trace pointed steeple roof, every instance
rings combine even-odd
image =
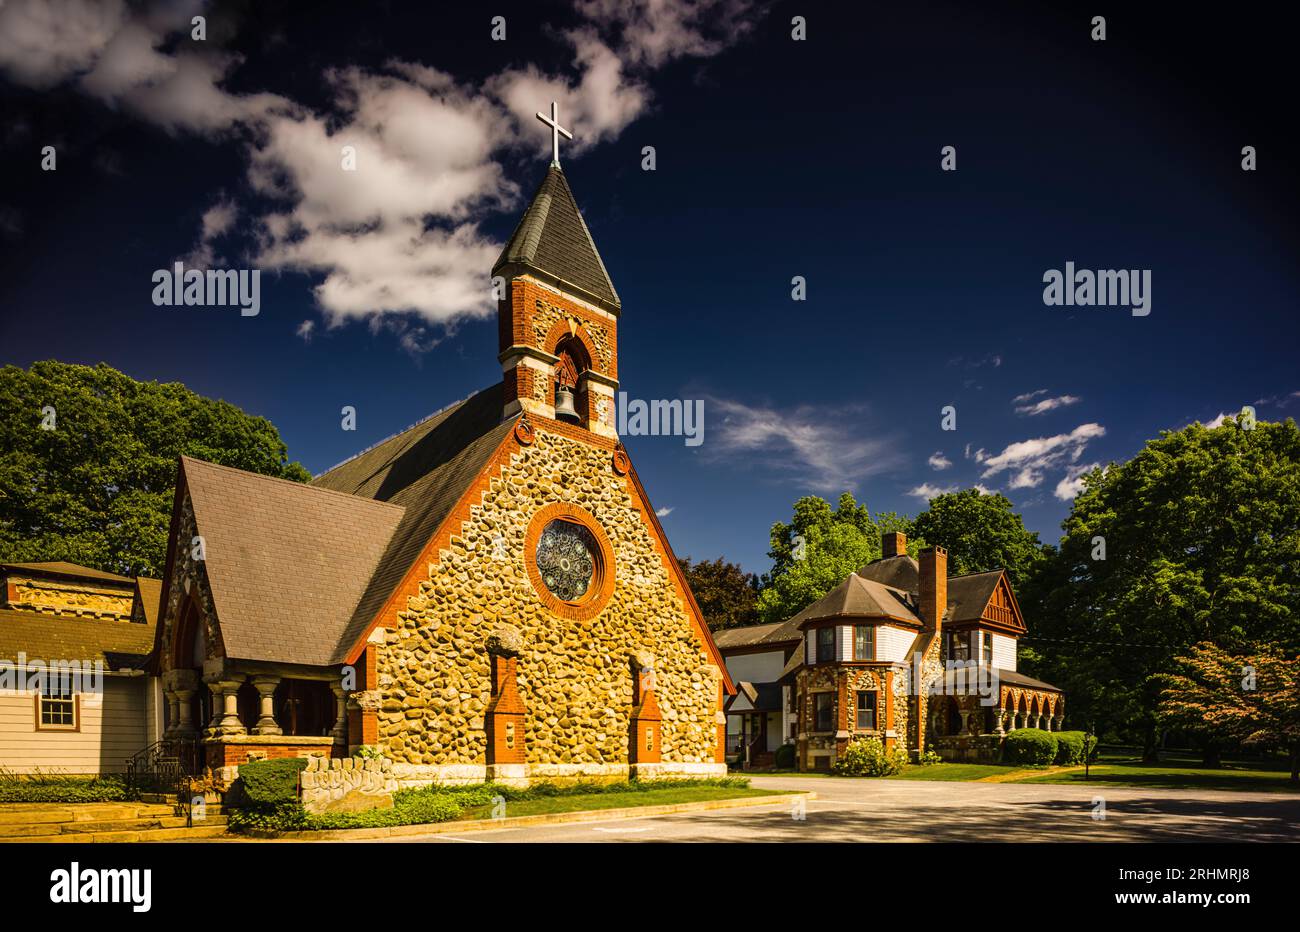
[[[621,309],[621,303],[575,201],[562,170],[553,162],[493,269],[494,275],[511,266],[532,272],[560,287],[574,292],[615,313]]]

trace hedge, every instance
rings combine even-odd
[[[1004,757],[1008,762],[1036,765],[1049,765],[1056,759],[1058,744],[1056,734],[1038,729],[1026,728],[1013,731],[1006,737],[1004,748]]]
[[[1084,746],[1086,733],[1081,731],[1062,731],[1054,734],[1058,742],[1058,748],[1055,758],[1057,764],[1076,764],[1084,762]],[[1096,736],[1092,736],[1088,747],[1090,757],[1095,755],[1097,740]]]
[[[295,757],[251,762],[240,766],[239,775],[234,790],[238,803],[242,804],[246,799],[248,808],[273,808],[297,802],[298,797],[297,790],[299,775],[307,766],[308,759]]]

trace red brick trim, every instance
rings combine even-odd
[[[613,592],[615,584],[614,552],[607,534],[594,517],[583,508],[569,503],[557,502],[543,507],[534,514],[525,536],[524,559],[529,578],[538,597],[551,612],[563,618],[575,621],[589,620],[603,610]],[[599,547],[592,582],[587,593],[572,602],[560,599],[548,590],[536,563],[536,551],[538,542],[545,527],[555,520],[567,520],[585,527],[592,535]]]

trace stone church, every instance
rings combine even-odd
[[[723,702],[736,691],[614,425],[621,304],[557,160],[551,165],[491,273],[499,284],[500,382],[446,408],[302,485],[184,457],[180,463],[154,656],[165,705],[166,738],[196,741],[208,767],[225,780],[249,760],[289,756],[347,756],[362,745],[381,750],[402,786],[442,782],[717,775],[725,773]]]

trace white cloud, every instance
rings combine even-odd
[[[299,326],[296,331],[296,335],[300,337],[305,342],[310,343],[314,334],[316,324],[314,320],[306,319]]]
[[[1054,492],[1056,498],[1065,501],[1071,500],[1083,491],[1084,487],[1083,475],[1099,467],[1100,463],[1090,463],[1090,464],[1072,466],[1067,472],[1066,476],[1057,483]]]
[[[928,458],[927,462],[933,469],[941,471],[952,466],[952,462],[944,455],[942,451],[937,451]]]
[[[1207,428],[1214,429],[1222,426],[1226,418],[1232,417],[1236,417],[1238,413],[1220,412],[1217,416],[1203,425]]]
[[[916,486],[909,490],[904,494],[926,501],[943,494],[948,494],[958,490],[958,486],[954,485],[942,486],[937,486],[927,482]]]
[[[199,240],[193,249],[183,260],[187,266],[204,269],[215,267],[219,263],[214,248],[215,241],[230,232],[234,227],[239,212],[236,204],[232,201],[224,199],[218,201],[204,213],[201,219]]]
[[[711,455],[724,456],[733,461],[748,460],[759,464],[818,492],[853,491],[862,479],[891,470],[903,462],[895,438],[882,435],[864,436],[862,409],[846,411],[808,406],[788,410],[746,405],[741,402],[712,398],[705,403],[714,417],[713,440],[706,445]],[[760,457],[746,456],[758,452]]]
[[[91,68],[104,49],[126,20],[127,12],[122,0],[12,0],[0,6],[0,67],[20,83],[39,89],[51,87]]]
[[[983,478],[988,478],[1004,471],[1010,472],[1009,489],[1034,488],[1042,483],[1045,471],[1077,463],[1090,441],[1105,435],[1105,428],[1095,423],[1082,424],[1070,433],[1026,440],[1008,445],[1002,452],[983,459]]]
[[[1042,398],[1036,401],[1031,400],[1045,393],[1045,390],[1039,390],[1025,395],[1017,396],[1013,401],[1016,413],[1025,416],[1035,416],[1077,403],[1082,399],[1078,396],[1066,395]]]
[[[261,214],[244,209],[245,232],[256,241],[252,261],[262,268],[301,271],[318,277],[315,296],[328,324],[367,318],[373,330],[391,330],[413,352],[430,346],[459,321],[492,314],[488,274],[502,246],[479,230],[489,214],[518,207],[520,187],[507,178],[501,159],[518,149],[549,152],[549,139],[533,115],[558,100],[562,121],[577,137],[564,151],[572,156],[615,137],[650,107],[649,75],[675,58],[712,56],[748,32],[756,18],[750,0],[653,0],[635,7],[609,0],[575,0],[582,25],[556,36],[572,48],[572,70],[551,75],[530,64],[513,67],[470,86],[423,63],[391,61],[381,68],[334,67],[324,74],[331,99],[318,111],[269,93],[234,94],[222,85],[241,65],[241,57],[190,42],[186,32],[198,0],[182,0],[135,13],[119,0],[0,0],[0,71],[22,84],[42,88],[73,80],[82,92],[167,130],[213,136],[239,130],[247,160],[247,181],[252,192],[272,202]],[[212,241],[232,229],[210,230],[207,215],[192,257],[216,262]],[[344,145],[356,148],[356,171],[342,170]]]
[[[672,513],[675,507],[662,507],[656,510],[656,515],[659,517],[665,517]]]

